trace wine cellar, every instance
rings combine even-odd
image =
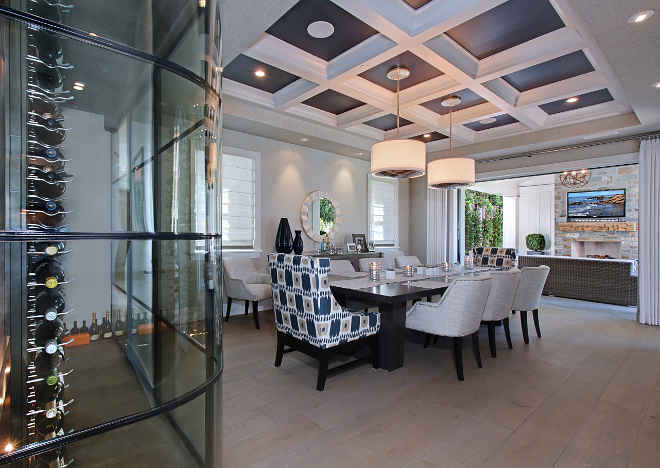
[[[4,283],[2,302],[0,454],[0,467],[41,468],[134,466],[220,467],[220,378],[222,370],[220,231],[218,157],[221,135],[219,6],[214,2],[169,1],[176,14],[162,16],[151,1],[113,2],[102,0],[20,0],[0,5],[3,101],[4,147],[0,262]],[[115,13],[99,17],[99,12],[114,8]]]

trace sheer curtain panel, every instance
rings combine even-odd
[[[650,140],[642,141],[640,149],[640,182],[639,215],[639,319],[640,323],[654,325],[660,325],[660,291],[658,286],[660,282],[660,141],[657,137]]]
[[[438,264],[446,261],[453,263],[457,261],[458,255],[458,241],[457,206],[458,190],[447,190],[427,189],[427,264]]]

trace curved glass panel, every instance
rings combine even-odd
[[[54,457],[63,467],[72,457],[78,467],[121,462],[133,466],[220,466],[219,384],[207,385],[222,367],[221,343],[220,180],[218,161],[221,132],[221,106],[219,94],[166,61],[151,62],[32,25],[6,19],[0,22],[0,49],[4,72],[1,91],[3,132],[0,138],[6,149],[2,166],[0,264],[5,286],[1,292],[7,347],[0,346],[0,359],[6,361],[0,374],[3,406],[0,418],[0,442],[12,448],[0,456],[0,466],[12,458],[12,466],[31,468]],[[218,52],[207,10],[192,2],[131,2],[75,1],[72,7],[54,6],[55,1],[31,0],[10,5],[27,11],[37,6],[42,16],[54,15],[63,24],[92,32],[173,61],[209,81],[209,62],[217,63]],[[102,434],[97,426],[151,412],[169,404],[166,413]],[[94,428],[94,437],[36,456],[21,458],[27,450],[76,438]],[[161,450],[139,450],[148,441],[159,442]],[[196,398],[180,403],[192,393]],[[215,1],[206,2],[215,11]]]

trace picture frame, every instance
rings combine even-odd
[[[364,252],[368,251],[367,243],[366,239],[366,235],[362,234],[352,234],[353,243],[356,245],[356,251],[359,252]]]
[[[375,252],[374,242],[373,241],[369,241],[367,244],[367,250],[370,252]]]
[[[357,252],[356,245],[355,243],[347,243],[347,252],[351,253],[352,252]]]

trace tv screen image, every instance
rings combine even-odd
[[[567,218],[614,218],[625,217],[625,189],[598,191],[578,192],[569,192],[567,195]]]

